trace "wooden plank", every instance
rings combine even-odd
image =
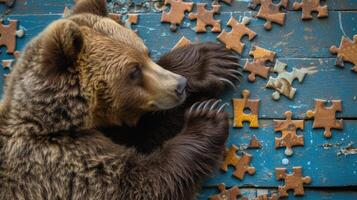
[[[250,28],[258,34],[254,40],[250,41],[244,36],[243,41],[246,45],[242,57],[248,57],[248,52],[252,45],[258,45],[277,52],[278,57],[299,58],[310,58],[335,57],[329,52],[329,48],[333,45],[339,45],[342,35],[352,38],[354,34],[357,34],[357,12],[330,12],[330,17],[323,19],[317,19],[309,21],[302,21],[300,18],[300,13],[292,12],[288,13],[287,18],[287,23],[281,27],[275,23],[271,31],[267,31],[263,28],[264,20],[253,18],[248,26]],[[194,30],[197,22],[185,19],[183,23],[175,33],[169,30],[169,24],[164,24],[160,23],[161,14],[144,14],[140,16],[138,27],[140,36],[144,39],[151,52],[153,57],[156,58],[163,52],[170,50],[181,37],[184,36],[191,40],[210,41],[216,41],[217,33],[208,32],[204,34],[197,34]],[[223,13],[216,19],[221,19],[222,28],[225,28],[227,22],[231,15],[240,20],[243,16],[252,17],[252,12],[237,12],[233,13]]]
[[[280,167],[286,167],[290,173],[293,166],[303,166],[303,175],[312,177],[312,183],[307,186],[312,187],[323,187],[346,186],[357,185],[357,154],[343,154],[343,149],[351,144],[356,148],[357,134],[357,120],[344,120],[344,130],[333,130],[333,136],[329,139],[323,138],[323,129],[312,129],[312,121],[307,121],[305,125],[305,130],[297,133],[304,136],[305,147],[293,147],[294,154],[290,157],[286,157],[284,153],[284,148],[275,149],[274,137],[281,137],[280,133],[275,133],[272,120],[260,120],[260,129],[249,129],[247,126],[241,129],[231,128],[227,148],[233,144],[242,148],[249,143],[251,136],[255,135],[263,145],[262,149],[249,149],[244,151],[251,154],[253,157],[251,163],[256,169],[256,173],[253,175],[246,174],[243,181],[232,176],[233,168],[230,166],[227,172],[217,171],[214,177],[205,181],[204,186],[214,186],[223,182],[228,186],[239,185],[237,186],[250,185],[260,187],[276,187],[282,184],[282,181],[276,181],[275,176],[275,168]],[[282,160],[286,158],[289,162],[288,165],[283,165]]]
[[[244,72],[244,80],[241,85],[240,89],[249,89],[251,92],[251,98],[258,98],[261,100],[260,107],[260,118],[283,118],[283,111],[291,110],[296,118],[305,118],[305,113],[306,111],[315,107],[314,98],[329,100],[339,99],[343,100],[343,113],[337,113],[337,117],[342,118],[357,118],[357,74],[349,70],[351,67],[350,65],[344,69],[339,68],[335,66],[335,59],[308,59],[286,59],[278,59],[281,61],[288,64],[287,70],[291,71],[293,67],[298,68],[316,68],[319,72],[309,75],[307,75],[301,84],[297,80],[293,82],[293,87],[298,88],[293,101],[284,96],[281,96],[279,101],[272,100],[272,93],[276,90],[265,88],[267,81],[268,80],[258,77],[255,83],[246,82],[249,73]],[[231,103],[231,98],[241,98],[241,90],[236,91],[230,90],[222,97],[226,102]],[[230,114],[234,114],[230,103],[228,110]],[[276,76],[276,73],[271,73],[272,78]],[[240,62],[244,65],[244,59]]]
[[[11,14],[55,14],[62,13],[65,6],[69,6],[73,5],[73,0],[16,0],[15,7],[11,9]],[[163,1],[155,0],[133,0],[129,2],[120,0],[111,0],[108,4],[108,9],[113,12],[119,13],[132,12],[161,12]],[[354,0],[328,0],[327,3],[330,11],[336,11],[357,10],[357,2]],[[248,4],[249,0],[234,0],[232,4],[230,5],[223,3],[222,6],[222,12],[248,11]],[[211,0],[193,0],[193,2],[201,2],[209,4],[213,1]],[[0,12],[3,12],[7,9],[5,5],[0,5]],[[288,10],[292,10],[292,2],[290,2]]]
[[[327,200],[348,200],[357,199],[357,191],[339,190],[317,189],[311,189],[305,188],[305,195],[300,197],[292,196],[294,195],[290,192],[289,198],[285,198],[283,199],[288,199],[295,200],[293,199],[306,200],[314,200],[318,199]],[[271,190],[269,189],[245,189],[243,188],[239,190],[243,193],[241,194],[250,199],[254,198],[258,195],[268,194],[268,191],[270,195]],[[197,200],[207,200],[212,195],[219,193],[219,192],[220,191],[215,188],[210,188],[205,187],[201,191],[199,195],[197,196]]]

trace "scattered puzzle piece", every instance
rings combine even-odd
[[[213,200],[236,200],[241,194],[239,188],[236,186],[233,187],[227,190],[225,185],[226,184],[222,183],[218,186],[219,191],[220,189],[220,194],[213,195],[208,199]]]
[[[254,45],[249,53],[249,55],[253,56],[254,58],[253,62],[250,62],[247,60],[244,67],[244,71],[246,71],[250,72],[248,79],[250,82],[254,82],[256,79],[256,75],[260,76],[266,79],[268,78],[270,67],[266,67],[264,63],[268,61],[273,62],[276,55],[276,53],[260,47]]]
[[[264,27],[266,30],[270,30],[272,27],[272,22],[282,25],[284,24],[285,20],[286,13],[279,12],[282,7],[287,8],[288,4],[288,0],[282,0],[277,4],[273,3],[273,0],[251,0],[249,7],[253,9],[256,9],[258,5],[261,5],[260,9],[257,15],[257,17],[262,18],[266,20],[266,24],[265,22]]]
[[[287,111],[284,113],[286,117],[286,120],[274,120],[274,131],[279,131],[282,133],[282,137],[279,138],[275,137],[275,148],[284,147],[286,147],[285,154],[285,155],[290,156],[293,154],[292,146],[303,146],[304,144],[304,136],[300,135],[298,136],[296,133],[297,129],[299,129],[303,130],[304,128],[304,120],[292,120],[292,113],[291,111]]]
[[[272,95],[273,99],[275,100],[279,100],[280,98],[280,94],[282,94],[292,100],[296,92],[296,88],[292,87],[292,84],[294,79],[298,79],[299,82],[302,82],[304,78],[307,73],[305,70],[293,68],[293,72],[287,72],[285,69],[287,65],[284,63],[277,60],[273,70],[275,72],[279,74],[276,78],[270,77],[267,84],[266,85],[267,88],[272,88],[276,90]]]
[[[254,149],[258,149],[262,147],[260,146],[262,146],[260,142],[254,134],[248,146],[248,148]]]
[[[12,7],[14,5],[15,1],[16,0],[0,0],[0,3],[5,3],[8,7]]]
[[[286,174],[286,168],[277,168],[275,169],[276,173],[276,178],[277,180],[281,180],[285,179],[285,185],[278,188],[280,198],[281,197],[287,197],[288,195],[287,191],[291,189],[292,190],[294,190],[294,195],[304,195],[304,189],[303,184],[306,184],[311,183],[311,178],[308,176],[302,177],[302,167],[293,167],[293,173],[291,174]]]
[[[258,99],[248,99],[248,98],[250,94],[249,90],[243,90],[242,93],[243,99],[233,99],[234,120],[233,125],[235,127],[243,127],[243,122],[246,121],[250,122],[250,127],[255,128],[259,128],[258,115],[259,104],[260,100]],[[250,109],[251,113],[247,114],[243,110],[247,108]]]
[[[191,12],[188,17],[191,20],[197,19],[196,32],[206,32],[206,26],[210,25],[211,27],[212,25],[212,32],[221,32],[221,29],[220,20],[216,20],[214,19],[214,15],[215,13],[219,13],[220,7],[220,5],[212,5],[212,9],[210,10],[205,9],[206,4],[204,3],[196,3],[197,11],[196,13]]]
[[[243,23],[239,23],[234,17],[231,17],[228,22],[227,25],[231,27],[232,28],[231,32],[228,32],[224,31],[217,36],[218,40],[224,43],[228,49],[232,49],[240,54],[241,54],[244,48],[245,44],[241,42],[241,38],[245,35],[248,35],[249,40],[253,40],[256,35],[257,34],[245,26],[250,23],[250,19],[245,17],[242,22]]]
[[[171,23],[170,28],[171,31],[176,31],[177,27],[177,25],[181,24],[182,20],[183,20],[185,11],[191,11],[193,6],[193,2],[183,2],[183,0],[165,0],[164,4],[166,5],[169,4],[170,6],[171,7],[169,12],[167,12],[163,11],[161,18],[161,22]]]
[[[339,66],[343,67],[344,65],[343,61],[345,61],[350,62],[354,64],[354,67],[351,69],[355,72],[357,72],[357,35],[354,35],[353,40],[353,41],[343,36],[342,37],[340,45],[340,46],[338,49],[335,45],[330,48],[330,52],[334,54],[337,54],[337,58],[336,65]]]
[[[250,154],[245,153],[241,156],[237,156],[236,153],[238,149],[237,146],[233,145],[230,149],[226,151],[225,155],[225,159],[220,169],[227,173],[228,167],[230,165],[234,166],[235,170],[232,175],[241,180],[243,180],[245,173],[247,172],[251,175],[255,173],[256,169],[255,168],[250,166],[250,164],[252,157]]]
[[[302,19],[306,20],[307,19],[312,19],[312,12],[318,12],[317,18],[327,17],[328,15],[328,9],[327,5],[323,6],[320,5],[320,0],[302,0],[301,3],[295,2],[294,1],[293,8],[295,10],[302,10]]]
[[[186,46],[190,44],[192,44],[192,42],[184,36],[175,44],[175,46],[171,49],[173,50],[179,47]]]
[[[273,194],[270,196],[269,197],[266,193],[266,195],[262,195],[258,196],[252,200],[278,200],[279,198],[279,196],[275,194]]]
[[[306,114],[308,118],[310,118],[314,117],[313,129],[314,128],[323,128],[325,129],[324,134],[324,136],[328,138],[332,136],[331,129],[343,129],[343,119],[337,120],[336,119],[336,112],[338,111],[342,112],[342,101],[340,100],[333,100],[331,101],[332,105],[328,107],[325,106],[326,100],[316,99],[315,102],[315,109],[313,110],[308,110]]]
[[[115,13],[111,13],[110,12],[109,17],[120,24],[125,26],[127,28],[132,29],[132,24],[137,24],[138,22],[139,15],[137,14],[128,14],[125,16],[121,16],[123,15]]]
[[[23,37],[24,33],[24,31],[22,30],[17,30],[17,20],[9,20],[9,24],[8,25],[4,25],[2,20],[1,19],[0,32],[0,46],[4,45],[5,46],[7,47],[7,53],[14,53],[16,46],[16,36],[19,37]]]

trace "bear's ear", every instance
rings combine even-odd
[[[77,24],[69,20],[62,19],[55,22],[48,26],[41,36],[41,45],[40,49],[41,61],[41,72],[46,76],[54,76],[63,74],[67,72],[72,71],[71,68],[73,68],[77,61],[77,59],[83,45],[83,36],[79,27]]]
[[[90,13],[95,15],[104,16],[104,17],[108,16],[108,12],[106,6],[106,0],[76,0],[76,5],[74,6],[72,14],[74,15],[77,14],[86,13]]]

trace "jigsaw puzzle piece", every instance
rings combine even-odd
[[[302,0],[301,3],[295,2],[294,1],[293,8],[295,10],[302,10],[302,19],[306,20],[308,19],[312,19],[312,12],[318,12],[317,18],[327,17],[328,15],[328,9],[327,5],[323,6],[320,5],[320,0]]]
[[[220,194],[217,194],[210,197],[209,200],[236,200],[241,194],[239,188],[236,186],[233,187],[227,190],[225,185],[226,184],[222,183],[218,186],[219,191],[220,189]]]
[[[253,128],[258,128],[259,126],[258,118],[259,108],[259,104],[260,100],[258,99],[248,99],[248,98],[250,94],[249,90],[243,90],[242,93],[243,99],[233,99],[233,103],[234,117],[233,127],[243,127],[243,122],[246,121],[250,122],[250,127]],[[248,114],[244,112],[244,109],[248,108],[251,112]]]
[[[181,24],[182,21],[184,17],[186,11],[189,12],[191,11],[193,6],[193,2],[183,2],[183,0],[165,0],[164,4],[167,5],[169,4],[170,6],[171,7],[169,12],[165,12],[165,11],[162,12],[161,21],[162,22],[170,23],[170,30],[172,31],[176,31],[177,27],[177,25]]]
[[[196,4],[197,10],[197,12],[191,12],[188,17],[191,20],[197,19],[196,32],[206,32],[206,26],[212,26],[212,32],[221,32],[221,29],[220,20],[215,20],[214,18],[214,14],[219,13],[220,7],[220,5],[212,5],[212,9],[210,10],[205,9],[206,5],[205,3],[198,3]]]
[[[332,100],[331,102],[331,106],[327,107],[326,108],[326,103],[327,101],[319,99],[315,99],[315,109],[313,110],[308,110],[306,114],[308,118],[313,118],[314,116],[313,128],[323,128],[325,129],[324,134],[325,137],[329,138],[332,136],[331,129],[343,129],[343,119],[336,120],[336,112],[342,112],[342,101],[340,100]]]
[[[0,46],[6,46],[7,48],[7,53],[9,53],[11,54],[15,52],[16,46],[16,38],[19,37],[21,37],[20,38],[24,36],[24,30],[17,30],[17,26],[18,22],[17,20],[9,20],[9,24],[8,25],[4,25],[2,20],[0,20],[1,23],[0,28]]]
[[[304,189],[303,185],[311,183],[311,178],[308,176],[303,177],[302,174],[302,167],[293,167],[293,173],[291,174],[287,174],[286,172],[286,168],[277,168],[275,169],[276,173],[276,179],[279,180],[285,180],[285,185],[283,186],[279,186],[278,188],[280,198],[281,197],[288,197],[288,190],[294,190],[294,195],[304,195]]]
[[[307,72],[304,70],[293,68],[293,72],[287,72],[285,69],[287,65],[284,63],[277,60],[275,65],[273,71],[279,74],[276,78],[270,77],[267,84],[266,83],[266,88],[271,88],[277,90],[272,94],[272,98],[275,100],[279,100],[281,94],[291,99],[295,96],[296,90],[292,85],[294,79],[296,79],[300,82],[302,82]]]
[[[238,147],[234,145],[233,144],[231,148],[225,152],[225,159],[222,165],[221,166],[221,170],[225,172],[227,172],[229,164],[230,165],[232,165],[235,169],[235,170],[232,175],[241,180],[245,179],[244,178],[245,173],[247,173],[251,175],[255,173],[256,169],[255,168],[250,166],[250,164],[252,157],[250,154],[245,153],[241,156],[237,156]]]
[[[217,39],[225,44],[228,49],[231,49],[235,51],[241,55],[245,45],[245,44],[241,42],[241,38],[245,35],[248,35],[249,40],[253,40],[256,35],[256,33],[250,29],[245,26],[250,23],[250,19],[248,18],[243,18],[243,19],[242,23],[240,23],[233,17],[231,17],[228,22],[227,25],[231,27],[232,28],[231,32],[228,32],[224,31],[218,35]]]
[[[342,61],[346,61],[351,63],[354,65],[352,69],[355,72],[357,72],[357,35],[354,35],[353,40],[353,41],[343,36],[342,37],[339,49],[335,46],[331,46],[330,51],[331,53],[336,54],[337,54],[337,58],[336,65],[342,67],[344,66],[344,62]]]
[[[276,55],[276,53],[272,51],[259,47],[254,45],[249,53],[249,55],[253,56],[254,58],[253,62],[250,62],[247,60],[244,67],[244,71],[246,71],[250,72],[248,79],[251,82],[255,82],[256,78],[257,75],[266,79],[268,78],[270,67],[266,67],[264,63],[268,61],[273,62]]]
[[[276,132],[280,131],[282,133],[282,137],[278,138],[279,137],[275,137],[275,148],[286,147],[285,154],[285,155],[290,156],[294,153],[293,152],[292,147],[297,146],[303,146],[304,144],[304,136],[300,135],[298,136],[296,133],[298,128],[299,129],[304,130],[304,120],[292,120],[292,111],[288,111],[284,113],[286,118],[286,120],[274,120],[274,131]]]
[[[251,0],[251,1],[248,7],[255,10],[258,5],[260,5],[261,6],[259,11],[258,12],[257,17],[261,18],[266,20],[266,24],[265,22],[264,27],[266,30],[271,30],[273,22],[282,25],[284,24],[285,20],[286,13],[279,12],[282,7],[287,9],[288,4],[288,0],[282,0],[277,4],[273,3],[273,0]]]

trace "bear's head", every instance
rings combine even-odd
[[[70,16],[57,20],[47,27],[32,43],[28,44],[27,49],[36,49],[26,53],[18,65],[28,65],[24,68],[31,68],[32,73],[27,72],[28,86],[33,88],[40,87],[56,88],[73,84],[73,89],[78,87],[81,94],[88,103],[89,110],[88,114],[92,118],[90,122],[96,126],[125,124],[132,125],[146,112],[173,108],[183,102],[186,96],[185,89],[187,80],[182,76],[173,73],[159,66],[150,59],[148,49],[135,32],[120,25],[108,17],[105,0],[78,0]],[[42,82],[49,86],[29,86],[37,81],[31,78],[33,73],[43,78]]]

